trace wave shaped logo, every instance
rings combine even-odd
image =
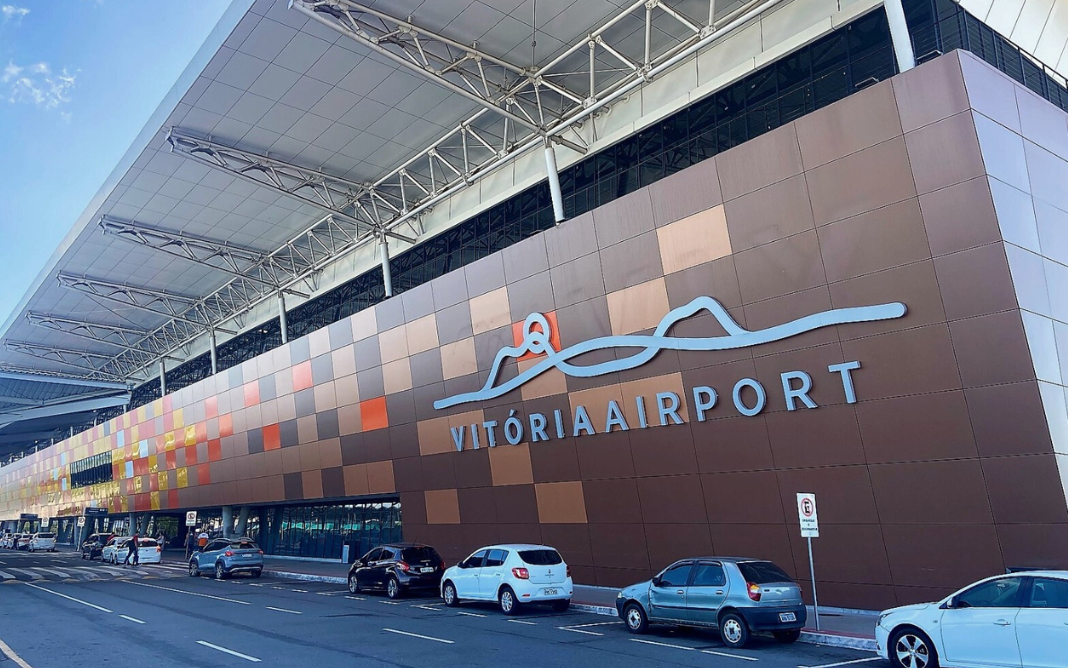
[[[497,354],[485,385],[477,391],[454,395],[434,402],[434,409],[445,409],[459,404],[492,399],[512,391],[553,368],[573,377],[592,377],[632,369],[647,363],[662,350],[697,351],[715,351],[745,348],[781,340],[828,326],[894,319],[904,316],[907,310],[905,304],[897,302],[871,306],[833,309],[757,331],[746,330],[737,323],[718,300],[703,295],[667,313],[651,335],[629,335],[600,337],[588,340],[558,351],[551,344],[549,322],[542,313],[532,313],[525,319],[521,346],[504,346]],[[668,334],[669,330],[681,321],[694,316],[702,311],[708,311],[724,329],[725,335],[710,337],[676,337]],[[504,383],[496,384],[504,362],[528,354],[547,355],[542,361]],[[594,351],[614,348],[640,349],[633,354],[619,359],[583,366],[571,364],[573,358]]]

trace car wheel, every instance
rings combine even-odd
[[[938,668],[938,660],[936,651],[929,637],[920,630],[913,628],[905,628],[893,632],[888,646],[891,665],[897,668]]]
[[[566,612],[569,608],[571,603],[570,599],[561,600],[553,601],[551,605],[551,609],[555,612],[561,613]]]
[[[189,577],[199,577],[200,573],[196,560],[191,560],[189,563]]]
[[[639,634],[645,633],[648,628],[648,617],[641,605],[637,603],[631,603],[624,608],[624,620],[628,631],[632,633]]]
[[[253,578],[257,578],[261,577],[262,573],[262,569],[259,569],[252,571],[252,576]]]
[[[386,593],[389,599],[396,599],[400,597],[402,592],[398,580],[392,576],[387,580]]]
[[[223,564],[221,562],[217,562],[214,569],[214,575],[215,579],[220,580],[225,579],[227,575],[224,568]]]
[[[774,632],[773,635],[777,642],[784,644],[790,644],[796,642],[800,637],[801,632],[799,628],[794,630]]]
[[[509,586],[504,586],[499,593],[499,603],[501,610],[505,615],[510,616],[518,614],[520,605],[513,590]]]
[[[747,625],[743,618],[735,613],[729,613],[721,617],[719,627],[722,641],[728,646],[732,648],[743,648],[748,642],[750,633]]]
[[[455,607],[459,605],[459,599],[455,587],[452,582],[447,581],[444,585],[442,591],[442,597],[446,606],[451,607]]]
[[[361,591],[360,585],[358,579],[356,575],[350,575],[348,579],[348,591],[352,594],[359,594]]]

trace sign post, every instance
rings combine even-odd
[[[807,539],[812,587],[813,605],[816,631],[820,630],[818,603],[816,591],[816,584],[812,546],[812,538],[819,537],[818,519],[815,494],[809,493],[797,493],[797,501],[801,533],[802,537]]]
[[[197,518],[197,511],[193,510],[194,511],[187,511],[185,518],[185,526],[188,528],[186,533],[196,526]],[[185,542],[186,549],[185,560],[189,561],[189,550],[190,542],[187,534]]]

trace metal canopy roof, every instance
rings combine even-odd
[[[306,297],[314,293],[316,273],[353,248],[388,236],[406,246],[422,241],[419,214],[524,151],[551,141],[581,152],[585,146],[573,127],[613,98],[686,57],[716,33],[777,1],[707,0],[537,0],[524,0],[325,0],[235,0],[226,15],[3,327],[0,366],[68,377],[126,383],[150,379],[160,358],[187,359],[191,343],[212,330],[235,332],[256,323],[242,321],[249,308],[283,290]],[[47,386],[40,393],[65,391]]]

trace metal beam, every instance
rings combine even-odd
[[[211,324],[212,313],[197,298],[161,291],[124,285],[104,280],[61,273],[57,277],[59,283],[62,287],[82,292],[89,295],[115,303],[189,324],[195,327],[205,327]]]
[[[4,396],[0,394],[0,404],[12,404],[28,406],[33,406],[35,407],[41,405],[40,401],[33,400],[20,397]]]
[[[22,410],[17,413],[8,413],[7,416],[17,416],[16,421],[23,421],[46,417],[91,411],[125,405],[129,403],[131,396],[128,392],[115,396],[73,401],[66,403]]]
[[[147,331],[135,328],[84,321],[31,311],[26,314],[27,321],[33,325],[96,342],[105,343],[124,349],[140,349],[139,344],[148,335]],[[160,354],[165,351],[159,351],[154,354]],[[144,352],[152,353],[154,351],[148,350]]]
[[[75,350],[41,345],[30,342],[14,341],[9,340],[4,343],[7,350],[28,356],[74,368],[104,377],[117,378],[123,377],[108,368],[108,363],[111,359],[109,355],[83,350]]]
[[[57,384],[61,384],[80,387],[93,387],[105,389],[129,390],[128,384],[119,382],[113,382],[82,377],[74,377],[56,372],[31,369],[9,365],[0,365],[0,379]]]

